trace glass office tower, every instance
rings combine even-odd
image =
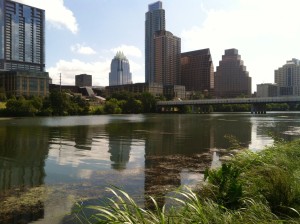
[[[130,67],[128,59],[125,56],[122,52],[117,52],[116,56],[114,58],[111,63],[111,71],[109,74],[109,86],[121,85],[128,84],[132,84],[132,75],[130,71]]]
[[[154,35],[157,31],[164,30],[165,30],[165,11],[162,7],[162,3],[163,2],[159,1],[148,5],[148,12],[146,13],[145,30],[145,82],[149,83],[153,83],[154,81],[154,49],[153,44]]]
[[[44,72],[45,68],[45,35],[44,31],[45,27],[45,11],[40,9],[29,6],[8,0],[0,0],[0,70],[23,70]]]

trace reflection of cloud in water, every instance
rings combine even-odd
[[[186,169],[183,169],[180,174],[181,180],[181,184],[187,186],[191,187],[195,187],[198,183],[199,185],[199,181],[202,181],[204,177],[204,175],[200,173],[190,172]]]
[[[82,169],[83,170],[79,170],[77,174],[78,177],[82,179],[90,179],[92,176],[93,172],[92,170]]]
[[[99,144],[91,146],[91,150],[79,150],[73,147],[72,144],[64,142],[65,143],[59,144],[50,144],[50,148],[49,152],[48,159],[56,161],[58,165],[70,165],[73,167],[78,167],[79,165],[90,164],[94,164],[102,165],[103,167],[104,161],[109,161],[110,155],[107,151],[107,146],[102,147],[101,144],[107,145],[107,141],[106,140]]]
[[[289,127],[290,130],[284,131],[283,134],[287,135],[296,136],[300,136],[300,127]]]

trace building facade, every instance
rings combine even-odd
[[[275,82],[278,86],[279,90],[279,95],[282,96],[286,96],[290,95],[299,96],[300,94],[300,62],[299,60],[294,58],[286,63],[286,64],[276,70],[275,71]]]
[[[148,12],[146,12],[145,29],[145,82],[149,83],[153,83],[154,81],[154,49],[153,45],[154,45],[153,41],[154,35],[156,32],[161,30],[165,30],[165,11],[162,7],[162,1],[158,1],[156,2],[148,5]]]
[[[247,72],[241,57],[238,53],[238,49],[227,49],[222,57],[222,59],[217,67],[215,74],[215,96],[221,98],[234,98],[242,96],[249,97],[251,96],[251,77],[249,77],[249,73]]]
[[[185,99],[186,97],[186,95],[185,86],[179,85],[166,85],[164,86],[163,87],[163,94],[167,99],[168,100],[178,100]]]
[[[181,85],[185,85],[186,91],[197,92],[207,92],[211,95],[215,94],[214,93],[214,67],[211,55],[209,49],[198,50],[189,52],[181,53]]]
[[[43,72],[45,68],[45,11],[40,9],[29,6],[9,0],[0,0],[0,70],[23,70]]]
[[[276,84],[268,83],[265,83],[261,84],[257,84],[257,92],[256,96],[259,97],[277,97],[278,95],[278,85]]]
[[[8,95],[21,96],[39,96],[44,97],[48,95],[49,93],[49,76],[47,72],[43,72],[21,71],[0,71],[0,89],[4,89],[6,94]]]
[[[76,75],[75,78],[75,85],[79,87],[91,87],[92,85],[92,75],[82,74],[78,75]]]
[[[139,93],[148,92],[154,95],[155,96],[162,96],[163,94],[163,87],[161,84],[153,83],[134,83],[136,84],[119,85],[113,86],[109,86],[105,87],[106,96],[110,96],[114,93],[122,92],[126,92]]]
[[[114,58],[111,63],[111,71],[109,74],[109,86],[121,85],[130,84],[132,83],[132,75],[130,71],[130,67],[128,59],[125,56],[122,52],[117,52],[116,56]]]
[[[175,36],[169,31],[162,30],[156,32],[154,36],[153,42],[154,54],[154,83],[159,83],[165,85],[180,85],[181,81],[180,76],[180,63],[181,43],[181,39]]]

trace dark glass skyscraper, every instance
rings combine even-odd
[[[154,81],[154,49],[153,44],[154,36],[156,32],[161,30],[165,30],[165,11],[162,7],[162,3],[163,2],[159,1],[148,5],[148,12],[146,13],[145,30],[145,82],[149,83],[153,83]]]
[[[214,67],[209,49],[198,50],[189,52],[181,53],[181,85],[185,85],[186,91],[206,92],[206,91],[212,95],[214,94]]]
[[[41,71],[45,71],[45,35],[44,31],[45,27],[45,11],[40,9],[29,6],[9,0],[0,0],[0,70],[18,70]]]

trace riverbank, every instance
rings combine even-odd
[[[290,142],[277,141],[274,145],[259,152],[253,152],[248,150],[244,150],[233,157],[233,159],[223,164],[221,168],[207,170],[205,174],[206,183],[197,189],[190,190],[188,189],[177,191],[171,198],[174,203],[171,207],[167,209],[159,207],[156,201],[158,199],[151,198],[153,204],[152,209],[139,207],[129,195],[118,189],[109,189],[113,196],[101,206],[88,207],[97,213],[88,219],[80,217],[84,222],[93,223],[93,220],[105,220],[105,223],[123,223],[128,220],[131,223],[300,223],[300,140]]]

